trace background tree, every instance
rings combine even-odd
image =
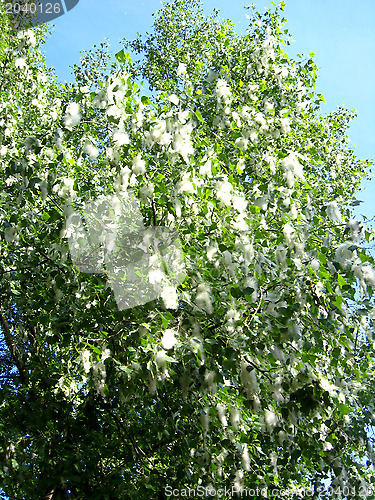
[[[158,11],[153,34],[126,44],[139,55],[134,65],[124,48],[116,55],[117,63],[111,67],[104,48],[85,55],[73,86],[58,86],[43,64],[38,45],[42,33],[27,32],[5,42],[2,56],[1,131],[1,328],[7,348],[1,403],[1,471],[4,490],[10,498],[166,498],[166,488],[267,488],[267,498],[274,498],[273,488],[289,489],[289,498],[301,498],[300,488],[311,488],[314,498],[371,496],[372,472],[365,460],[372,458],[371,413],[373,361],[372,320],[373,259],[365,249],[374,236],[351,215],[361,181],[371,163],[357,159],[347,143],[346,131],[353,114],[341,108],[325,117],[318,110],[323,97],[315,93],[316,67],[311,57],[298,61],[291,60],[282,48],[288,40],[283,30],[282,5],[261,15],[252,11],[248,34],[236,35],[231,22],[203,16],[199,2],[175,0]],[[70,253],[76,234],[66,221],[74,213],[84,213],[92,200],[123,200],[133,191],[145,226],[155,231],[166,225],[178,232],[185,258],[186,279],[176,288],[166,283],[158,299],[122,311],[111,288],[111,274],[107,264],[94,274],[82,272]],[[143,95],[136,82],[143,77],[155,92],[152,98]],[[322,480],[332,478],[333,491],[323,492]]]

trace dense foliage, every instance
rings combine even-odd
[[[369,173],[370,162],[358,160],[348,145],[347,128],[353,114],[342,107],[324,117],[319,110],[323,97],[314,91],[318,71],[311,56],[297,61],[290,59],[283,47],[290,42],[282,18],[283,3],[262,15],[249,10],[249,30],[238,36],[232,22],[204,16],[197,0],[174,0],[157,12],[153,34],[125,44],[112,67],[105,46],[84,55],[74,84],[59,85],[41,57],[42,27],[13,36],[6,18],[2,16],[0,122],[0,317],[3,339],[0,412],[0,484],[10,499],[107,498],[165,498],[186,488],[207,488],[206,494],[220,498],[219,489],[262,488],[262,497],[275,498],[274,488],[292,498],[300,498],[307,492],[313,498],[373,498],[372,403],[375,344],[372,339],[374,268],[368,249],[373,239],[372,231],[352,216],[361,179]],[[147,276],[138,271],[130,280],[131,241],[120,256],[129,264],[126,272],[112,264],[122,251],[116,246],[137,217],[141,220],[131,235],[147,234],[145,255],[152,251],[152,237],[174,235],[169,259]],[[159,284],[157,297],[130,307],[120,299],[155,281]],[[172,276],[182,253],[184,263],[177,278]],[[152,93],[144,96],[139,80],[149,83]],[[134,52],[134,64],[126,50]]]

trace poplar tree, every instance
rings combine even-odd
[[[84,54],[73,84],[60,85],[41,57],[44,28],[24,30],[12,36],[7,18],[2,14],[0,122],[0,316],[2,336],[0,422],[0,474],[2,488],[10,499],[165,498],[203,494],[216,498],[243,494],[275,498],[278,492],[292,498],[371,498],[373,481],[372,421],[373,369],[374,262],[369,250],[374,239],[371,228],[353,215],[361,180],[369,174],[371,161],[358,159],[348,144],[347,130],[354,113],[340,107],[324,116],[319,108],[324,99],[315,89],[317,70],[312,54],[293,61],[284,49],[290,42],[283,16],[284,2],[262,14],[250,7],[248,31],[238,35],[232,21],[220,19],[217,12],[206,18],[198,0],[173,0],[156,13],[153,33],[125,42],[113,65],[105,45]]]

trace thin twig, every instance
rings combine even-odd
[[[263,297],[263,294],[261,288],[260,291],[260,296],[257,307],[252,316],[250,320],[249,325],[250,326],[255,317],[259,311],[260,309]]]
[[[261,368],[256,365],[247,358],[246,359],[246,360],[252,367],[260,372],[265,376],[269,379],[268,380],[272,382],[272,378],[269,375],[269,371]]]

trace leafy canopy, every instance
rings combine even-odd
[[[274,489],[288,490],[288,498],[298,498],[308,489],[315,498],[329,498],[322,481],[331,479],[334,497],[355,498],[364,491],[369,499],[373,482],[372,413],[374,343],[372,337],[374,262],[367,249],[373,240],[371,229],[351,218],[362,178],[369,173],[370,162],[358,160],[348,146],[347,127],[354,114],[341,108],[324,117],[319,110],[323,97],[315,92],[317,69],[312,57],[293,61],[283,49],[289,42],[282,17],[283,3],[262,15],[251,9],[247,34],[237,35],[232,21],[204,16],[197,0],[173,0],[156,13],[153,33],[126,43],[112,66],[105,45],[84,55],[74,84],[59,85],[41,56],[42,28],[25,31],[13,38],[2,15],[0,123],[0,318],[3,341],[0,417],[0,475],[4,491],[12,498],[166,498],[166,487],[222,489],[263,488],[266,498],[275,498]],[[148,235],[171,236],[153,277],[146,266],[133,266],[135,250],[142,261],[154,251]],[[122,299],[141,292],[145,284],[159,286],[157,297],[126,308]],[[182,253],[184,262],[177,281],[171,276]],[[152,98],[144,94],[138,83],[142,79],[152,87]],[[127,234],[129,245],[123,246],[118,236]]]

